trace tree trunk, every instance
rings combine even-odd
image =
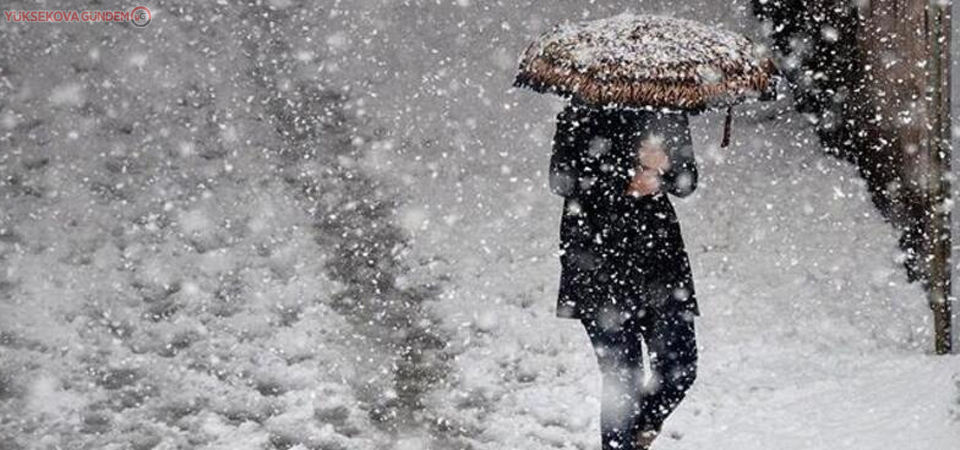
[[[950,353],[952,349],[951,272],[951,219],[950,176],[951,172],[950,69],[950,37],[951,29],[950,2],[930,3],[926,17],[926,42],[929,59],[929,77],[927,93],[929,142],[929,178],[928,191],[931,223],[927,234],[931,236],[931,262],[929,280],[930,305],[934,312],[934,322],[936,334],[936,350],[938,354]]]
[[[816,120],[817,130],[828,151],[854,162],[869,186],[873,201],[881,213],[901,232],[900,244],[905,254],[904,262],[910,281],[923,281],[935,313],[938,352],[949,351],[950,247],[950,219],[947,205],[950,158],[949,139],[949,3],[939,5],[923,0],[865,0],[857,2],[835,2],[827,0],[753,0],[754,11],[767,25],[784,72],[792,83],[798,110],[810,114]]]

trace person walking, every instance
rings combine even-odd
[[[775,100],[779,73],[770,54],[741,34],[684,18],[628,13],[586,21],[559,23],[528,44],[521,55],[514,86],[571,99],[558,116],[549,173],[550,190],[565,198],[560,225],[561,271],[556,316],[580,320],[590,338],[602,376],[601,424],[602,450],[649,449],[668,416],[677,408],[696,378],[697,351],[694,320],[699,313],[690,266],[677,217],[668,196],[689,196],[697,186],[697,166],[693,154],[688,115],[723,108],[727,111],[720,148],[729,146],[734,105],[747,101]],[[646,343],[652,382],[644,383],[642,343]]]
[[[699,315],[692,276],[677,216],[667,194],[684,198],[696,189],[697,173],[686,111],[597,107],[574,99],[558,116],[549,173],[550,191],[565,198],[560,224],[561,274],[556,316],[580,320],[591,342],[602,374],[601,435],[603,450],[649,449],[667,417],[675,410],[695,380],[697,356],[694,317]],[[642,341],[646,343],[652,371],[652,382],[644,384]]]

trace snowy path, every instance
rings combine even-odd
[[[733,131],[739,142],[726,152],[713,149],[720,135],[719,116],[694,120],[703,183],[694,197],[676,202],[691,257],[703,314],[698,325],[701,360],[700,377],[689,398],[667,424],[667,432],[682,432],[682,439],[660,441],[662,449],[877,449],[955,450],[960,439],[960,359],[929,356],[929,315],[920,287],[907,284],[897,261],[896,233],[877,216],[853,167],[822,155],[814,135],[793,112],[761,127],[738,118]],[[698,19],[755,35],[761,30],[751,17],[749,2],[646,0],[642,2],[555,2],[547,9],[532,1],[474,5],[478,8],[430,5],[386,11],[357,5],[357,9],[390,22],[397,13],[428,18],[437,25],[412,31],[401,27],[376,28],[390,37],[369,49],[383,53],[387,69],[344,58],[347,73],[392,75],[375,81],[368,109],[396,128],[396,144],[411,146],[399,157],[383,155],[381,168],[407,178],[410,199],[405,220],[430,271],[449,277],[441,308],[463,352],[459,360],[462,393],[449,404],[449,413],[474,435],[479,449],[596,448],[598,372],[585,334],[578,323],[553,318],[559,264],[556,255],[560,201],[544,189],[548,148],[559,101],[506,90],[512,79],[517,51],[548,24],[575,17],[602,17],[629,9]],[[464,20],[472,12],[487,20]],[[422,43],[427,52],[405,44]]]
[[[692,199],[676,201],[694,268],[703,315],[698,324],[701,363],[700,376],[687,401],[668,422],[659,449],[818,449],[822,448],[948,450],[960,442],[956,385],[960,382],[960,359],[930,357],[928,314],[920,287],[907,284],[898,266],[895,234],[874,212],[853,167],[821,155],[815,139],[794,113],[758,125],[741,118],[735,130],[736,145],[726,151],[715,149],[716,117],[695,119],[696,137],[704,181]],[[440,254],[432,269],[452,276],[441,308],[461,345],[461,391],[448,410],[468,429],[479,430],[476,448],[596,448],[599,378],[588,342],[578,322],[553,318],[558,266],[555,249],[560,199],[547,194],[533,164],[546,164],[545,154],[527,167],[490,167],[489,173],[471,173],[460,191],[442,188],[456,181],[442,177],[409,186],[415,190],[408,216],[423,254]],[[535,137],[547,149],[552,118],[547,117]],[[412,179],[424,180],[425,169],[407,164]]]
[[[646,12],[666,11],[753,32],[746,1],[725,2],[658,0],[607,2],[457,2],[372,0],[338,3],[339,16],[313,2],[268,1],[222,11],[220,5],[174,0],[160,4],[150,46],[134,28],[76,26],[77,33],[24,34],[15,63],[0,126],[19,141],[4,172],[17,203],[4,204],[0,218],[0,253],[11,261],[0,276],[0,294],[7,294],[0,327],[0,449],[45,445],[114,442],[116,448],[325,448],[427,450],[423,436],[405,436],[398,442],[374,426],[357,393],[367,378],[348,322],[325,304],[336,286],[327,280],[311,218],[262,149],[285,149],[266,117],[277,112],[248,95],[273,95],[247,75],[250,46],[223,45],[241,36],[274,50],[257,32],[283,30],[277,41],[291,44],[295,80],[344,89],[377,137],[368,164],[406,183],[402,223],[414,237],[415,259],[428,281],[443,280],[443,295],[437,306],[458,352],[453,393],[439,386],[430,402],[476,450],[596,449],[599,377],[587,338],[576,321],[555,319],[559,200],[544,189],[546,159],[559,100],[507,90],[524,40],[562,18],[608,15],[633,7]],[[960,440],[960,358],[929,356],[929,316],[920,287],[907,285],[897,262],[896,235],[875,213],[853,168],[822,155],[814,137],[793,112],[761,125],[737,118],[734,147],[718,151],[719,117],[696,118],[694,125],[704,181],[693,198],[677,201],[704,315],[698,322],[701,365],[698,383],[668,426],[658,449],[843,449],[954,450]],[[155,109],[178,113],[154,130]],[[287,77],[268,77],[283,87]]]

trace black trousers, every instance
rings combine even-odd
[[[589,336],[597,357],[602,378],[601,421],[602,450],[636,450],[636,435],[645,431],[659,431],[664,421],[677,407],[696,378],[697,353],[693,315],[684,311],[658,311],[646,309],[630,315],[620,313],[581,320]],[[644,385],[643,361],[641,339],[647,344],[653,376],[649,385]]]

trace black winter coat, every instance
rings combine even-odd
[[[651,111],[595,108],[575,102],[558,115],[549,176],[551,191],[566,198],[560,225],[561,275],[556,315],[562,318],[590,318],[605,313],[639,312],[643,308],[677,308],[699,315],[688,257],[685,250],[678,220],[672,205],[664,191],[680,197],[688,195],[696,188],[697,171],[686,113],[663,113]],[[670,167],[662,177],[661,193],[640,197],[626,196],[625,191],[632,176],[639,143],[646,139],[660,139],[670,161]]]

